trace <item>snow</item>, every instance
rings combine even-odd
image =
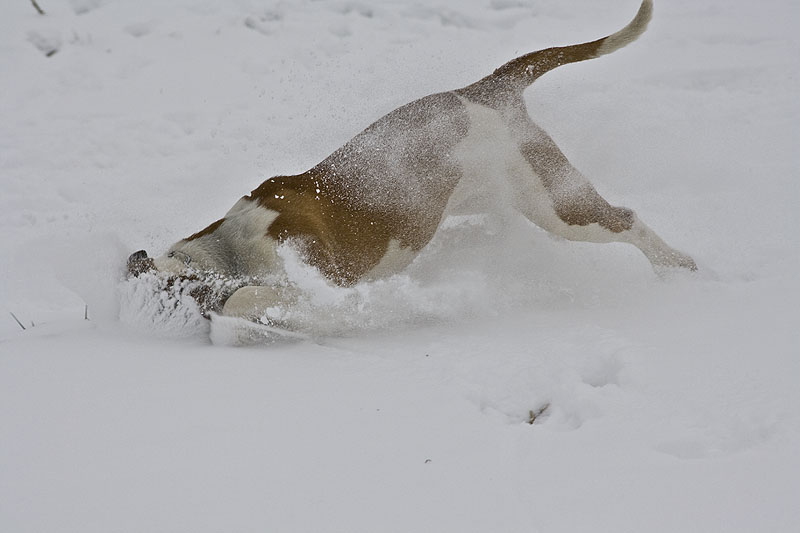
[[[0,273],[0,461],[0,531],[565,531],[796,531],[800,522],[800,425],[799,240],[798,74],[800,6],[792,1],[657,0],[653,21],[641,40],[610,56],[550,72],[525,94],[531,113],[608,200],[633,208],[672,245],[695,256],[702,273],[658,280],[641,253],[629,246],[581,244],[557,240],[519,220],[450,219],[422,256],[401,276],[348,289],[331,289],[296,261],[289,277],[312,294],[295,312],[314,333],[312,340],[234,347],[210,343],[207,322],[159,330],[155,321],[120,320],[121,303],[137,298],[119,279],[126,256],[141,247],[155,254],[216,219],[267,176],[302,171],[316,163],[382,114],[423,95],[465,85],[521,52],[594,39],[621,28],[635,14],[637,0],[463,0],[458,2],[189,0],[39,0],[46,17],[23,0],[5,3],[0,23]],[[531,426],[529,414],[550,405]]]

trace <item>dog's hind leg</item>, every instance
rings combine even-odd
[[[526,117],[521,134],[520,151],[528,168],[515,171],[516,208],[534,223],[555,234],[570,240],[602,243],[607,242],[626,242],[634,245],[642,251],[657,272],[674,267],[696,270],[696,264],[691,257],[669,246],[630,209],[610,205],[578,170],[574,168],[549,136]]]

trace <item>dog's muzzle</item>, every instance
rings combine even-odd
[[[194,299],[200,312],[207,319],[210,312],[219,312],[227,299],[240,285],[225,284],[222,280],[206,279],[194,272],[182,274],[169,273],[162,277],[159,287],[172,293],[177,296],[184,293]],[[140,250],[130,255],[127,262],[128,278],[137,278],[141,275],[149,272],[158,273],[155,262],[144,250]],[[187,258],[186,265],[191,261]]]
[[[137,277],[142,274],[156,269],[155,264],[153,259],[148,257],[147,253],[143,250],[140,250],[130,255],[127,262],[127,265],[129,277]]]

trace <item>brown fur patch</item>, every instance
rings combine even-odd
[[[520,149],[523,155],[540,178],[551,197],[554,209],[559,218],[567,224],[585,226],[594,222],[616,234],[630,229],[634,221],[633,212],[629,209],[612,206],[587,182],[574,191],[572,183],[574,178],[570,174],[573,170],[567,159],[550,138],[543,134],[536,141],[524,144]],[[569,193],[560,193],[564,190],[569,190]]]
[[[516,100],[521,98],[521,92],[538,78],[547,72],[565,64],[596,58],[598,51],[607,38],[603,38],[592,42],[563,47],[554,47],[529,53],[511,60],[497,69],[491,74],[466,87],[455,91],[460,95],[472,101],[497,109],[503,107]]]
[[[393,235],[404,235],[402,228],[395,227],[394,221],[375,212],[353,210],[313,178],[313,173],[309,172],[296,176],[271,178],[251,193],[251,197],[257,200],[261,206],[280,213],[267,230],[267,235],[279,242],[294,240],[300,245],[309,263],[319,269],[325,276],[341,285],[349,285],[354,283],[381,260]]]
[[[403,247],[418,251],[428,243],[437,229],[451,192],[460,179],[461,171],[452,154],[453,147],[467,134],[468,121],[463,104],[451,93],[442,93],[423,98],[393,111],[369,127],[314,168],[300,175],[274,177],[263,183],[249,195],[262,206],[279,214],[266,233],[281,243],[291,239],[301,244],[309,263],[318,268],[325,276],[339,284],[348,285],[356,282],[381,261],[393,239]]]
[[[595,223],[614,233],[630,230],[634,221],[633,211],[627,208],[610,206],[592,187],[587,187],[585,191],[571,195],[565,200],[555,202],[554,207],[558,216],[567,224],[584,226]]]

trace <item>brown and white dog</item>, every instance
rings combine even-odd
[[[224,217],[172,246],[166,255],[151,260],[143,250],[130,256],[128,264],[131,277],[153,269],[174,275],[175,279],[203,280],[205,276],[221,276],[228,279],[255,280],[281,273],[284,265],[276,250],[281,243],[294,243],[305,260],[334,284],[346,286],[402,271],[429,242],[444,218],[453,214],[518,212],[543,229],[570,240],[596,242],[629,242],[640,249],[656,269],[674,267],[696,270],[693,259],[667,245],[629,208],[611,206],[569,162],[550,137],[529,118],[522,92],[541,75],[559,66],[609,54],[632,42],[644,32],[652,14],[652,0],[644,0],[631,23],[612,35],[587,43],[535,51],[510,61],[482,79],[466,87],[421,98],[382,117],[319,164],[300,175],[271,177],[238,201]],[[248,285],[215,291],[201,284],[192,291],[204,313],[212,311],[256,320],[264,309],[292,299],[290,287]]]

